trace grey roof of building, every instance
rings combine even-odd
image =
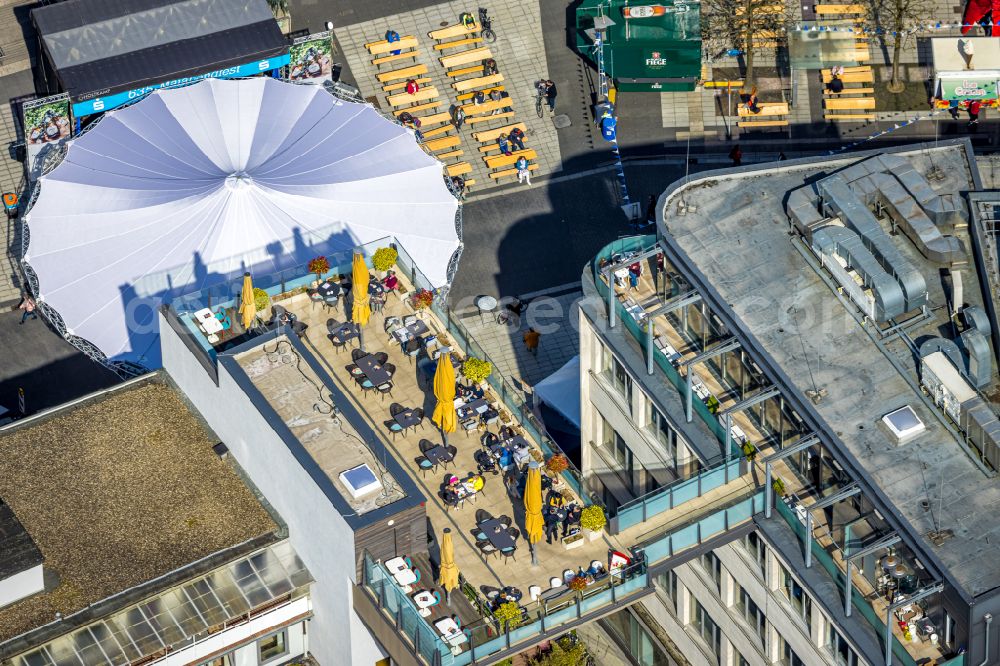
[[[952,428],[919,390],[914,356],[904,340],[897,337],[878,345],[852,315],[853,305],[845,306],[794,244],[782,202],[790,190],[852,164],[866,155],[846,155],[818,160],[798,160],[773,166],[708,173],[668,192],[659,204],[664,207],[668,256],[675,253],[699,292],[734,322],[735,332],[767,358],[762,365],[773,369],[786,394],[796,396],[796,409],[824,431],[831,445],[850,461],[846,469],[859,475],[866,488],[890,513],[889,522],[904,522],[922,552],[970,598],[1000,585],[1000,561],[992,544],[1000,543],[1000,482],[976,466]],[[945,177],[932,183],[938,192],[962,192],[977,188],[978,178],[963,142],[896,150],[925,174],[935,164]],[[893,243],[927,278],[931,316],[907,333],[919,345],[923,337],[953,335],[938,265],[929,263],[902,234]],[[909,404],[926,425],[926,432],[905,445],[895,445],[878,424],[883,415]],[[983,305],[975,266],[970,263],[965,281],[965,303]],[[937,530],[952,530],[954,535],[937,545],[926,535]],[[806,390],[825,389],[826,395],[815,405],[804,398]],[[688,212],[678,215],[678,203],[682,198]]]

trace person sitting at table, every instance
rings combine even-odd
[[[548,506],[560,509],[565,507],[566,501],[562,494],[558,492],[554,491],[548,495],[547,502]]]
[[[398,279],[394,271],[390,270],[382,281],[383,287],[388,291],[393,291],[398,287],[399,283]]]
[[[471,486],[474,492],[479,492],[484,488],[485,484],[485,479],[482,475],[478,474],[474,474],[467,479],[467,483]]]
[[[563,521],[562,532],[562,536],[566,538],[569,529],[576,525],[579,525],[582,511],[580,507],[574,503],[567,507],[566,515]]]

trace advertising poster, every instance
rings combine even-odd
[[[290,49],[290,68],[289,79],[294,81],[321,85],[328,81],[332,81],[332,43],[331,34],[327,31],[296,39]]]
[[[41,158],[70,137],[72,132],[72,121],[69,96],[62,94],[55,96],[27,101],[22,104],[22,115],[25,139],[28,172],[34,178],[41,165]]]

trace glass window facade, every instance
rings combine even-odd
[[[859,662],[858,656],[831,622],[828,626],[828,649],[836,664],[840,666],[858,666]]]
[[[677,443],[677,433],[672,427],[667,419],[652,402],[649,402],[650,408],[650,417],[649,430],[660,444],[663,448],[664,455],[671,467],[676,467]]]
[[[261,639],[258,643],[260,663],[264,663],[276,659],[286,654],[288,650],[287,639],[287,631],[282,631]]]
[[[675,572],[672,569],[667,572],[653,576],[654,583],[667,599],[668,602],[667,607],[676,615],[677,611],[677,602],[678,598],[677,579]]]
[[[754,632],[762,647],[766,646],[767,624],[767,620],[763,611],[753,600],[742,586],[739,589],[737,605],[738,610]]]
[[[673,663],[653,639],[642,624],[627,610],[624,610],[609,616],[600,622],[608,630],[640,666],[669,666]]]
[[[756,563],[758,568],[755,572],[760,576],[766,575],[766,568],[767,546],[757,532],[751,532],[742,539],[742,544],[745,550]]]
[[[708,551],[701,556],[701,564],[714,583],[717,591],[721,591],[722,575],[722,563],[713,551]]]
[[[784,638],[781,638],[781,652],[780,663],[784,666],[805,666],[805,662],[794,652]]]
[[[712,656],[717,664],[721,664],[721,630],[697,599],[691,596],[691,624],[708,648]]]
[[[807,632],[811,633],[812,600],[801,585],[793,578],[788,570],[782,566],[782,590],[785,596],[789,601],[796,612],[802,619],[806,626]]]

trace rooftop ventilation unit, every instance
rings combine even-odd
[[[371,469],[367,464],[362,464],[340,473],[339,478],[349,491],[352,497],[356,499],[382,488],[381,484]]]
[[[894,438],[897,445],[905,444],[918,436],[926,430],[925,425],[910,406],[906,405],[883,416],[881,422]]]

